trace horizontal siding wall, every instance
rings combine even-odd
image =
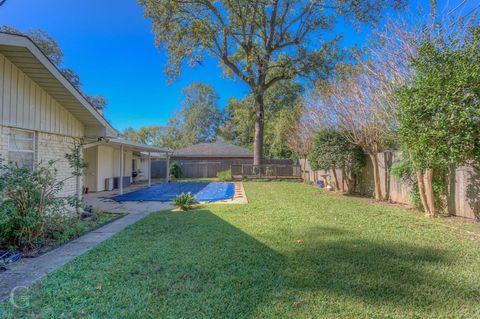
[[[80,137],[84,136],[84,125],[79,121],[51,96],[10,61],[0,53],[0,123],[1,125],[62,135],[76,137]]]

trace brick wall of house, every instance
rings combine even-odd
[[[57,169],[57,176],[59,180],[65,180],[64,186],[59,196],[63,197],[72,195],[76,193],[76,178],[72,176],[72,170],[70,167],[68,162],[65,157],[66,153],[71,153],[71,149],[75,142],[74,138],[60,135],[38,132],[36,133],[37,150],[37,163],[42,163],[47,164],[50,160],[55,161],[54,167]]]
[[[72,195],[76,193],[76,180],[74,177],[70,178],[72,171],[65,157],[65,154],[70,153],[74,142],[74,138],[60,135],[40,132],[35,132],[35,137],[36,141],[35,146],[36,151],[35,156],[36,163],[44,163],[45,165],[51,160],[55,161],[54,167],[57,169],[57,175],[59,180],[67,179],[62,190],[59,194],[59,196],[64,197]],[[0,158],[4,160],[8,160],[8,145],[10,128],[5,126],[0,126]]]
[[[4,126],[1,126],[0,124],[0,159],[6,160],[8,155],[8,144],[9,128]]]

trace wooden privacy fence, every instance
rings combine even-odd
[[[449,195],[447,199],[449,212],[457,216],[474,219],[480,219],[480,171],[468,166],[457,167],[454,173],[449,177]],[[390,172],[393,165],[398,162],[401,158],[400,152],[378,153],[379,171],[382,192],[389,201],[411,205],[411,200],[410,196],[411,186],[399,179],[392,176]],[[360,173],[357,180],[356,191],[367,196],[373,196],[374,189],[373,164],[371,160],[367,157],[367,164],[363,168]],[[302,176],[304,180],[309,181],[323,180],[325,175],[329,175],[332,183],[332,172],[329,170],[320,170],[316,171],[312,170],[308,161],[304,160],[299,161],[302,171]],[[341,170],[336,170],[340,184],[342,180],[342,174]]]
[[[237,166],[243,164],[248,164],[252,165],[253,160],[249,159],[207,159],[201,160],[179,159],[171,158],[170,163],[176,162],[181,166],[183,178],[211,178],[216,177],[218,172],[223,171],[230,170],[232,166]],[[152,178],[164,177],[167,169],[165,160],[153,160],[151,165],[152,169]],[[266,161],[266,164],[272,165],[273,164],[281,166],[292,166],[292,161],[288,160],[283,160],[271,159]],[[282,175],[290,175],[294,173],[289,172],[287,168],[278,168],[278,172]],[[299,170],[297,178],[301,178],[300,172]]]
[[[239,164],[237,165],[231,165],[232,176],[235,178],[248,179],[254,179],[258,178],[265,179],[300,179],[302,178],[300,165],[284,164],[265,164],[261,165],[247,164]]]
[[[230,169],[230,164],[225,162],[216,161],[202,162],[180,162],[182,173],[182,177],[189,178],[209,178],[216,177],[218,172],[228,170]]]

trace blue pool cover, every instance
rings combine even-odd
[[[219,182],[173,182],[169,183],[163,183],[155,184],[148,188],[141,189],[125,194],[113,197],[113,200],[121,202],[122,201],[171,201],[178,195],[182,193],[190,193],[194,195],[197,201],[207,202],[231,199],[234,194],[234,187],[233,183]]]

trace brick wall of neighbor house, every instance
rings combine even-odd
[[[75,140],[74,138],[60,135],[37,132],[37,163],[46,163],[51,160],[55,161],[54,165],[57,170],[57,176],[59,180],[67,179],[62,190],[58,196],[64,197],[76,194],[76,178],[72,176],[72,171],[67,160],[65,158],[65,154],[70,153]]]
[[[6,160],[8,155],[8,142],[9,128],[4,126],[1,126],[0,124],[0,159]]]

